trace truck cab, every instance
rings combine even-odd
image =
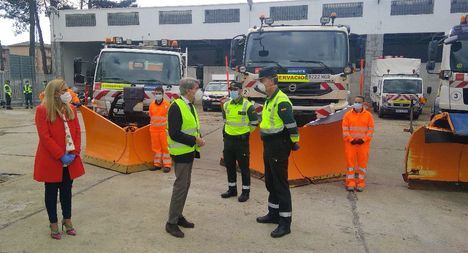
[[[425,101],[423,90],[423,80],[419,76],[421,64],[421,60],[419,59],[386,56],[388,57],[375,59],[372,64],[370,94],[374,111],[378,113],[379,117],[386,115],[410,115],[412,107],[414,119],[417,119],[422,112]]]
[[[411,105],[411,101],[413,101],[414,109],[413,107],[414,118],[417,119],[421,113],[423,108],[422,98],[424,97],[423,90],[423,80],[419,77],[412,77],[401,75],[396,75],[394,76],[385,76],[379,80],[376,87],[371,93],[372,100],[374,105],[374,110],[382,117],[387,114],[404,114],[408,115],[410,113]]]
[[[432,111],[433,115],[442,112],[468,112],[468,25],[466,21],[467,17],[462,17],[460,25],[454,26],[441,40],[433,40],[429,45],[428,55],[429,61],[427,65],[427,69],[429,73],[434,73],[435,65],[435,60],[440,49],[442,49],[442,59],[440,69],[438,73],[440,81],[438,92]]]
[[[236,69],[237,80],[243,82],[243,95],[259,104],[263,104],[266,96],[257,90],[255,79],[262,68],[269,67],[275,67],[279,70],[278,79],[278,86],[291,100],[296,119],[302,117],[306,122],[315,119],[315,111],[328,107],[332,112],[348,107],[348,80],[347,75],[352,73],[352,68],[349,62],[349,27],[340,25],[326,25],[325,21],[322,25],[273,25],[273,21],[268,18],[261,18],[262,26],[249,29],[247,35],[241,35],[234,38],[231,44],[231,67]]]
[[[96,58],[95,62],[92,66],[94,75],[87,78],[91,87],[90,88],[89,96],[92,96],[91,105],[94,111],[101,115],[112,119],[116,116],[125,117],[125,108],[131,107],[131,111],[147,112],[150,104],[154,99],[154,90],[156,86],[162,86],[165,91],[165,99],[170,100],[179,96],[179,91],[178,84],[181,78],[187,76],[187,51],[183,52],[177,46],[177,42],[168,40],[154,41],[138,41],[124,40],[120,37],[107,38],[104,47]],[[84,79],[81,73],[81,59],[75,59],[74,71],[75,73],[75,81]],[[134,105],[129,105],[130,101],[124,101],[125,93],[127,89],[127,95],[135,98],[138,102]]]

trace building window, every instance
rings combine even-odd
[[[205,23],[229,23],[240,22],[240,9],[212,9],[208,10],[205,10]]]
[[[345,3],[325,4],[323,5],[322,14],[322,16],[330,16],[330,14],[334,12],[336,13],[338,18],[355,17],[362,17],[363,15],[363,2],[354,2],[352,3]]]
[[[135,25],[139,25],[139,13],[137,12],[122,12],[118,13],[108,13],[107,16],[107,21],[109,26],[120,26]]]
[[[159,24],[191,24],[192,22],[192,11],[190,10],[183,10],[181,11],[159,11]]]
[[[451,0],[451,13],[463,13],[468,12],[468,0]]]
[[[95,14],[67,14],[65,15],[66,21],[66,27],[79,27],[96,26],[96,19]]]
[[[431,14],[433,13],[434,5],[434,0],[393,0],[391,3],[391,15],[414,15],[427,14]]]
[[[286,21],[289,20],[307,20],[308,16],[308,6],[306,5],[299,5],[297,6],[286,6],[270,7],[270,17],[274,19],[279,21],[282,20]]]

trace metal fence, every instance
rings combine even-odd
[[[27,79],[32,85],[33,95],[33,102],[35,105],[39,104],[39,95],[44,89],[43,81],[50,81],[55,77],[51,74],[35,74],[32,78],[28,77],[24,78],[17,77],[19,76],[12,75],[10,71],[0,71],[0,82],[1,86],[0,93],[0,104],[3,104],[5,101],[5,95],[3,89],[3,85],[6,80],[10,80],[10,86],[12,90],[12,107],[20,107],[24,106],[25,98],[23,92],[23,85]]]

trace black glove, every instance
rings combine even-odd
[[[297,142],[293,143],[291,150],[292,149],[294,151],[296,151],[300,149],[300,147],[298,143]]]
[[[356,142],[356,144],[361,145],[365,142],[364,141],[363,139],[357,139]]]
[[[82,106],[82,104],[78,102],[79,103],[72,103],[74,106],[78,108],[78,107]]]
[[[353,139],[351,142],[352,145],[356,145],[357,143],[357,139]]]

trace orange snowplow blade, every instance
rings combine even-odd
[[[291,152],[289,159],[288,174],[288,179],[291,185],[301,185],[308,184],[315,181],[334,178],[341,178],[345,173],[346,163],[344,149],[344,144],[342,138],[341,120],[330,124],[303,127],[299,128],[300,136],[300,150]],[[263,152],[263,146],[258,129],[251,134],[250,143],[250,166],[254,174],[264,175]]]
[[[454,138],[452,134],[455,130],[447,112],[435,116],[427,127],[422,127],[414,132],[410,139],[406,149],[406,156],[405,171],[403,174],[404,180],[408,182],[420,180],[429,181],[458,182],[468,182],[468,144],[460,143],[456,141],[450,141]]]
[[[86,131],[86,144],[84,162],[123,173],[131,173],[146,170],[152,167],[153,163],[153,156],[151,146],[151,140],[148,125],[144,127],[140,128],[129,127],[123,128],[117,125],[85,106],[81,106],[80,110],[82,114]]]

